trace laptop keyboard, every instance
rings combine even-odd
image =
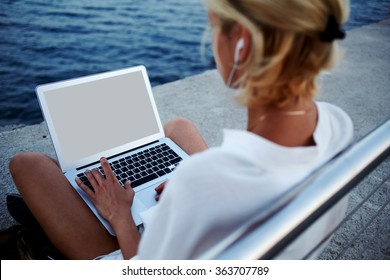
[[[138,153],[128,156],[110,163],[111,168],[116,175],[116,176],[122,187],[126,181],[130,179],[132,188],[136,187],[152,180],[170,173],[173,171],[182,159],[182,158],[175,153],[166,143],[142,151]],[[93,190],[93,189],[84,172],[77,175],[83,183]],[[98,169],[104,178],[105,176],[101,165]]]

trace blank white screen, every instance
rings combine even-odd
[[[63,155],[64,162],[68,163],[135,141],[159,132],[159,128],[148,93],[146,85],[141,71],[121,75],[45,92],[46,101]]]

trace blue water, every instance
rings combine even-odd
[[[210,53],[203,60],[200,55],[200,43],[207,19],[204,7],[201,0],[146,0],[138,1],[124,0],[96,1],[80,0],[0,0],[0,126],[15,124],[34,124],[43,120],[35,94],[35,87],[40,84],[141,64],[147,67],[151,81],[154,86],[179,79],[202,72],[213,67]],[[387,18],[390,0],[351,0],[352,15],[346,27],[350,29]]]

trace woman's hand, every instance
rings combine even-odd
[[[163,191],[166,185],[167,181],[164,182],[155,188],[156,193],[157,193],[155,198],[157,202],[158,201],[159,201],[161,197]]]
[[[121,186],[110,166],[106,158],[102,158],[100,161],[106,178],[96,169],[86,171],[86,175],[94,190],[94,192],[90,189],[77,178],[75,180],[78,185],[90,198],[101,215],[110,223],[116,234],[119,246],[122,252],[124,259],[128,259],[136,255],[140,237],[136,226],[132,217],[130,209],[135,195],[134,191],[130,185],[130,181],[126,181],[124,187]]]
[[[104,157],[100,161],[106,178],[104,178],[100,172],[96,169],[86,171],[86,175],[94,190],[94,192],[84,184],[77,177],[75,180],[78,185],[90,198],[99,212],[111,225],[114,228],[121,223],[121,220],[126,219],[131,215],[130,210],[134,196],[134,191],[130,185],[130,181],[127,181],[123,188],[119,183],[108,162]]]

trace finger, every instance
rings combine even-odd
[[[162,192],[165,187],[166,183],[166,181],[164,182],[155,188],[155,191],[159,194]]]
[[[96,180],[92,174],[93,173],[89,170],[88,171],[87,169],[85,173],[88,180],[91,184],[94,189],[95,189],[97,185],[97,181]]]
[[[102,157],[100,160],[101,165],[103,169],[105,175],[107,179],[115,179],[116,181],[116,177],[111,168],[106,158]]]
[[[94,198],[94,192],[87,186],[78,178],[75,178],[75,181],[78,186],[92,199]]]
[[[131,181],[129,180],[127,180],[124,185],[124,188],[127,190],[132,189],[131,185]]]
[[[99,185],[102,185],[102,183],[104,180],[103,176],[102,175],[98,170],[98,168],[97,170],[96,168],[92,170],[91,173],[93,177]]]

